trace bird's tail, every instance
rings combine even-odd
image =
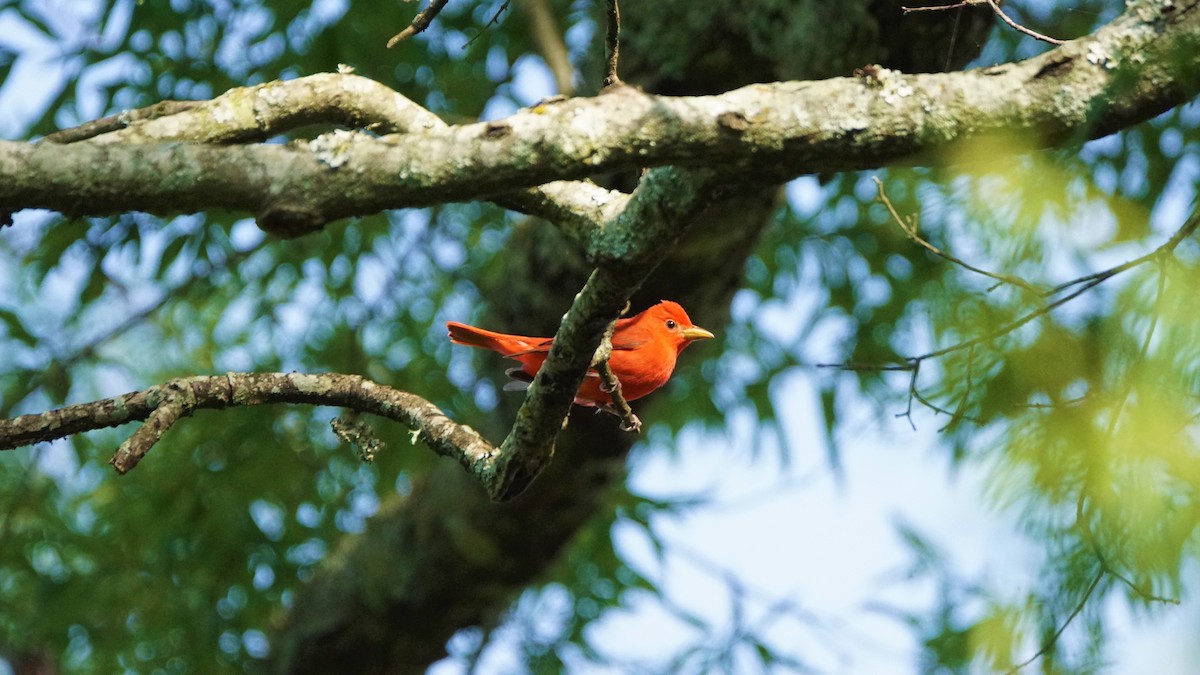
[[[452,321],[446,324],[450,339],[453,343],[492,350],[506,356],[511,356],[536,350],[544,338],[535,338],[499,333]]]

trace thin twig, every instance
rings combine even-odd
[[[140,109],[128,110],[71,128],[60,130],[45,136],[43,140],[50,143],[65,144],[82,141],[125,128],[134,122],[159,118],[177,114],[204,105],[208,101],[186,101],[166,100]]]
[[[1065,283],[1049,291],[1050,296],[1073,286],[1082,284],[1078,289],[1042,307],[981,336],[912,358],[919,360],[938,357],[988,342],[1013,331],[1031,321],[1046,314],[1110,278],[1128,270],[1150,261],[1165,258],[1186,238],[1200,226],[1200,210],[1197,210],[1182,227],[1177,230],[1168,241],[1150,253],[1112,268]]]
[[[901,9],[904,14],[934,11],[940,11],[963,8],[980,4],[980,0],[964,0],[964,1],[948,5],[921,6],[911,7],[902,5]]]
[[[597,349],[592,360],[592,366],[602,378],[601,391],[608,393],[612,401],[612,405],[599,409],[615,415],[621,419],[621,429],[639,434],[642,423],[632,409],[622,393],[622,384],[611,368],[610,361],[612,350],[612,337],[616,327],[617,320],[615,319],[608,324],[600,345]],[[618,315],[623,316],[629,311],[631,304],[627,300],[624,307]]]
[[[1089,521],[1085,506],[1091,480],[1090,464],[1076,502],[1076,516],[1075,525],[1100,566],[1098,574],[1074,611],[1037,652],[1028,659],[1009,670],[1009,674],[1014,673],[1047,653],[1055,644],[1067,627],[1087,602],[1100,579],[1107,574],[1118,580],[1146,601],[1178,605],[1181,600],[1155,595],[1147,588],[1135,583],[1111,565],[1103,551]],[[1154,315],[1140,350],[1141,358],[1145,357],[1157,325],[1160,304],[1165,282],[1165,270],[1160,274]],[[1106,430],[1106,438],[1112,438],[1121,413],[1133,385],[1128,383],[1118,400]],[[1158,250],[1171,250],[1183,239],[1179,234],[1189,228],[1187,223],[1170,241]],[[1090,283],[1095,284],[1111,276],[1098,277],[1094,277]]]
[[[905,412],[901,414],[897,414],[897,418],[903,416],[908,420],[913,431],[916,431],[916,427],[912,417],[913,400],[919,397],[919,393],[916,384],[921,362],[918,360],[912,364],[909,386],[909,395]]]
[[[1119,580],[1145,600],[1179,605],[1181,600],[1154,595],[1145,587],[1136,584],[1112,566],[1102,551],[1085,512],[1085,502],[1091,480],[1091,465],[1089,465],[1076,505],[1076,524],[1099,563],[1102,570]],[[1162,312],[1162,300],[1165,288],[1166,268],[1160,268],[1155,305],[1151,321],[1139,350],[1139,360],[1145,360]],[[1127,377],[1124,389],[1118,398],[1106,429],[1106,439],[1111,440],[1132,389],[1132,379]]]
[[[905,411],[895,416],[907,418],[915,429],[911,416],[913,399],[936,412],[950,414],[953,418],[961,414],[962,400],[957,411],[949,411],[934,404],[922,396],[916,386],[916,378],[923,361],[981,345],[1007,334],[1079,296],[1111,277],[1150,261],[1163,261],[1189,236],[1200,226],[1200,208],[1167,241],[1152,252],[1103,271],[1071,280],[1044,293],[1050,297],[1073,286],[1080,285],[1078,289],[1060,298],[981,336],[920,355],[905,358],[906,364],[889,364],[885,365],[846,363],[838,364],[815,364],[820,368],[835,368],[854,371],[911,371],[908,406]],[[937,255],[978,273],[1034,291],[1031,284],[975,268],[946,254],[919,237],[913,226],[900,217],[886,196],[881,182],[875,179],[880,195],[879,199],[888,209],[892,216],[912,239]],[[1145,340],[1143,349],[1149,345],[1149,335]]]
[[[914,370],[914,366],[910,364],[906,365],[902,364],[884,364],[844,363],[817,363],[812,367],[821,368],[833,368],[850,371],[880,372],[887,371],[901,371],[906,372]]]
[[[606,87],[616,86],[622,83],[617,73],[617,68],[619,52],[620,17],[619,13],[618,0],[606,0],[607,9],[606,57],[603,84]]]
[[[469,47],[477,40],[492,26],[498,23],[498,21],[503,12],[510,6],[512,0],[505,0],[496,11],[488,22],[471,38],[462,46],[464,50]]]
[[[990,7],[995,15],[1008,25],[1019,32],[1039,40],[1055,45],[1061,45],[1065,41],[1050,37],[1028,28],[1016,22],[1003,11],[996,0],[963,0],[962,2],[946,5],[912,7],[904,6],[900,7],[904,14],[917,12],[940,11],[965,8],[971,6],[986,5]]]
[[[1087,517],[1085,503],[1088,492],[1087,486],[1090,481],[1090,471],[1089,478],[1085,478],[1085,482],[1076,503],[1076,525],[1079,529],[1082,537],[1091,549],[1103,573],[1109,574],[1123,583],[1135,593],[1148,602],[1158,602],[1175,605],[1182,604],[1179,599],[1160,596],[1153,594],[1148,588],[1136,584],[1112,566],[1100,548],[1098,540]]]
[[[429,6],[416,15],[410,25],[394,36],[387,43],[387,48],[391,48],[400,42],[413,36],[427,29],[434,19],[442,10],[449,0],[431,0]]]
[[[969,419],[965,413],[973,386],[973,364],[975,353],[974,346],[968,352],[965,371],[966,375],[966,386],[953,413],[949,422],[938,431],[943,432],[948,430],[958,424],[964,419]]]
[[[642,423],[622,394],[621,383],[612,370],[608,359],[597,364],[597,369],[604,383],[601,389],[610,395],[612,401],[613,413],[620,417],[622,430],[640,433]]]
[[[1025,27],[1012,19],[1002,10],[996,0],[986,0],[986,2],[997,16],[1008,25],[1021,33],[1056,46],[1065,43],[1062,40],[1050,37],[1033,30]]]
[[[1032,294],[1040,297],[1044,293],[1025,280],[1011,275],[992,272],[974,266],[938,248],[920,236],[918,232],[917,216],[913,216],[907,221],[901,217],[886,194],[883,183],[876,177],[871,177],[877,187],[877,201],[885,206],[892,218],[901,228],[909,239],[934,254],[950,262],[970,271],[998,281],[1016,286]]]
[[[1066,619],[1031,657],[1007,670],[1005,675],[1012,675],[1046,654],[1054,647],[1064,631],[1081,612],[1084,608],[1105,574],[1105,570],[1101,567],[1078,603]]]
[[[1176,231],[1168,241],[1150,253],[1105,270],[1068,281],[1049,290],[1046,294],[1052,296],[1072,286],[1098,279],[1102,281],[1108,278],[1149,261],[1165,257],[1176,249],[1180,243],[1194,232],[1200,224],[1200,209],[1198,209],[1184,225]]]

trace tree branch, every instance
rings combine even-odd
[[[0,451],[141,420],[149,421],[121,447],[111,462],[121,474],[132,468],[178,417],[190,415],[194,410],[277,403],[296,403],[336,406],[373,414],[399,422],[417,432],[419,438],[441,455],[453,458],[484,483],[492,479],[487,477],[495,468],[496,449],[469,427],[452,422],[435,406],[419,396],[374,383],[357,375],[282,373],[229,373],[219,376],[200,376],[175,379],[161,385],[111,398],[0,421]]]
[[[209,101],[166,102],[112,116],[49,136],[45,140],[64,144],[92,138],[95,144],[148,144],[176,141],[204,144],[226,144],[260,142],[282,133],[314,124],[339,124],[386,134],[413,134],[449,128],[438,116],[376,81],[350,74],[326,73],[285,81],[277,81],[232,90]],[[560,181],[496,196],[491,199],[501,206],[546,219],[558,225],[568,237],[584,248],[590,232],[624,204],[627,195],[581,181]],[[341,153],[366,138],[337,132],[313,140],[308,146],[332,166],[341,166]]]
[[[448,0],[431,0],[429,6],[417,14],[409,25],[400,32],[389,39],[386,45],[389,48],[410,37],[424,31],[432,22],[448,2]]]
[[[997,133],[1017,134],[1034,146],[1053,146],[1101,136],[1153,116],[1196,95],[1200,86],[1193,54],[1200,50],[1200,2],[1139,4],[1096,33],[1023,62],[962,73],[906,75],[884,70],[879,77],[753,85],[717,96],[662,98],[623,88],[599,96],[536,106],[502,120],[421,130],[377,139],[357,135],[342,142],[305,147],[266,145],[235,147],[80,143],[65,145],[0,142],[0,210],[45,207],[79,215],[99,215],[138,209],[163,215],[222,207],[256,213],[264,227],[283,234],[301,234],[337,218],[459,200],[484,199],[553,181],[579,179],[602,171],[662,165],[711,166],[757,178],[784,179],[811,172],[862,169],[903,162],[933,162],[954,143]],[[265,102],[254,114],[271,114],[272,102]],[[146,121],[144,129],[177,117]],[[394,91],[384,105],[397,105]]]
[[[617,72],[619,56],[620,28],[620,16],[618,0],[605,0],[607,21],[606,26],[605,53],[605,64],[603,80],[603,84],[606,88],[622,84]]]

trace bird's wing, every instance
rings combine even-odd
[[[612,349],[620,351],[637,349],[646,344],[649,340],[645,337],[629,336],[614,335],[612,342]]]
[[[548,352],[553,342],[553,338],[548,338],[526,349],[509,353],[503,353],[503,356],[510,358],[514,358],[534,353],[539,353]]]

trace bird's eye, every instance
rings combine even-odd
[[[677,326],[676,322],[673,320],[668,319],[666,322],[666,327],[671,330],[675,329]]]

